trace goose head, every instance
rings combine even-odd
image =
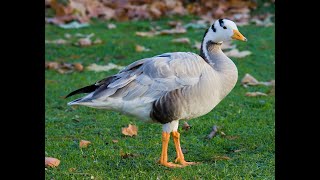
[[[233,21],[226,19],[219,19],[214,22],[209,29],[205,37],[205,41],[212,41],[216,43],[221,43],[224,41],[228,41],[233,39],[243,41],[247,41],[247,40],[239,31],[236,25]]]

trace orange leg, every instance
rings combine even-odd
[[[168,145],[170,137],[170,133],[164,132],[162,134],[162,153],[160,159],[160,164],[170,168],[181,167],[183,166],[176,164],[175,164],[171,162],[168,162],[167,149],[168,151]]]
[[[183,165],[184,166],[195,164],[198,164],[194,162],[189,162],[185,161],[183,153],[181,149],[180,142],[180,133],[176,131],[173,131],[172,133],[173,137],[176,150],[177,154],[177,158],[175,160],[176,163],[179,163]]]

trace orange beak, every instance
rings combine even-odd
[[[242,41],[247,41],[247,39],[237,30],[233,30],[234,33],[232,37],[230,38]]]

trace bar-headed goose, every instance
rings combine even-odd
[[[237,82],[238,74],[235,64],[222,52],[221,47],[223,41],[234,39],[244,41],[248,41],[238,30],[236,24],[232,21],[225,19],[219,19],[212,24],[210,28],[206,31],[202,41],[200,55],[189,52],[178,52],[166,53],[156,56],[139,60],[129,65],[118,73],[96,82],[95,84],[87,86],[72,92],[67,97],[81,93],[90,93],[85,96],[77,99],[68,103],[68,105],[82,105],[94,108],[104,109],[116,111],[133,116],[145,122],[157,122],[162,124],[162,151],[160,159],[160,164],[168,167],[182,167],[196,163],[185,161],[180,145],[180,135],[177,130],[180,119],[188,120],[204,115],[211,111],[233,88]],[[170,137],[170,133],[172,134],[177,154],[176,163],[168,162],[167,153],[168,144]]]

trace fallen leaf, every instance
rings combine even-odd
[[[111,63],[109,63],[106,65],[98,65],[94,63],[86,67],[89,70],[99,72],[112,70],[110,69],[118,69],[120,70],[124,68],[123,66],[119,66],[115,64]]]
[[[92,37],[92,33],[90,34],[85,34],[77,33],[76,32],[75,37],[84,37],[82,38],[88,37]]]
[[[77,29],[85,27],[87,27],[90,25],[87,23],[80,23],[76,21],[72,21],[74,22],[71,22],[67,24],[60,24],[59,27],[65,29]]]
[[[256,16],[251,19],[250,22],[252,22],[258,26],[262,26],[266,27],[273,26],[274,24],[271,20],[271,18],[275,15],[268,13],[267,14],[259,15]]]
[[[219,160],[231,160],[231,158],[227,156],[216,156],[212,158],[216,161]]]
[[[80,72],[83,71],[83,65],[79,63],[75,63],[73,64],[75,69],[76,70]]]
[[[180,21],[169,21],[167,24],[172,27],[181,26],[182,26],[182,22]]]
[[[114,140],[116,139],[112,140],[113,143],[118,143],[118,140]]]
[[[260,92],[248,92],[244,95],[250,97],[263,96],[267,96],[267,94]]]
[[[182,127],[183,130],[187,131],[192,127],[186,122],[185,121]]]
[[[76,168],[69,168],[68,171],[71,172],[75,172],[76,170]]]
[[[182,34],[187,32],[185,28],[183,27],[177,26],[176,28],[172,29],[166,29],[159,31],[159,34],[164,35],[178,34]]]
[[[45,18],[46,22],[57,24],[61,24],[75,20],[82,23],[87,22],[92,18],[98,18],[119,20],[122,21],[146,19],[157,19],[164,16],[181,15],[188,14],[198,16],[207,16],[210,22],[214,19],[225,18],[233,20],[233,14],[244,14],[244,16],[237,20],[243,22],[248,21],[250,14],[250,10],[257,7],[257,3],[254,1],[242,1],[238,0],[220,1],[189,1],[175,0],[153,1],[148,0],[134,1],[123,0],[119,1],[101,0],[54,0],[48,1],[46,8],[52,8],[55,13],[55,18]]]
[[[137,157],[138,155],[139,154],[125,153],[121,150],[120,149],[120,154],[121,158],[125,159],[128,158]]]
[[[234,150],[235,154],[236,153],[243,151],[243,149],[237,149],[239,150]]]
[[[272,80],[268,82],[261,82],[256,79],[251,75],[247,73],[246,73],[244,77],[242,78],[241,83],[244,87],[247,87],[248,85],[253,86],[259,85],[272,86],[274,87],[275,85],[275,80]]]
[[[45,68],[48,69],[58,69],[60,65],[58,64],[60,63],[54,62],[46,62],[45,64]]]
[[[55,158],[49,157],[45,157],[45,166],[48,167],[56,167],[60,164],[60,160]]]
[[[81,140],[79,143],[79,147],[82,148],[86,148],[90,143],[91,145],[91,142],[86,140]]]
[[[126,135],[127,136],[131,136],[131,137],[135,135],[137,135],[138,128],[134,125],[129,124],[129,126],[125,128],[122,128],[122,134]]]
[[[176,38],[178,39],[173,39],[172,42],[176,43],[189,44],[190,44],[190,39],[188,38]]]
[[[55,40],[45,40],[45,43],[50,44],[67,44],[68,42],[66,40],[62,39],[59,39]]]
[[[146,48],[143,46],[139,45],[135,45],[135,48],[136,52],[143,52],[150,51],[150,49]]]
[[[134,33],[138,36],[145,37],[152,37],[156,35],[156,32],[151,32],[153,31],[149,32],[138,32]]]
[[[97,39],[92,43],[95,44],[101,44],[103,41],[102,40],[98,38],[99,39]]]
[[[230,57],[242,58],[251,54],[252,54],[251,52],[246,50],[247,51],[241,51],[241,52],[237,49],[233,49],[227,52],[225,52],[225,56],[226,54],[229,58]]]
[[[76,44],[76,45],[81,46],[83,47],[92,45],[92,42],[90,38],[80,38]]]
[[[246,73],[244,77],[242,78],[241,83],[243,85],[258,85],[259,83],[260,82],[251,75],[247,73]]]
[[[62,74],[69,73],[73,72],[75,70],[80,72],[83,71],[83,66],[79,63],[69,64],[71,63],[67,63],[61,62],[63,63],[53,62],[46,62],[45,64],[45,68],[49,70],[54,70]]]
[[[107,23],[107,28],[110,29],[115,29],[117,26],[115,24],[109,23],[108,25]]]

